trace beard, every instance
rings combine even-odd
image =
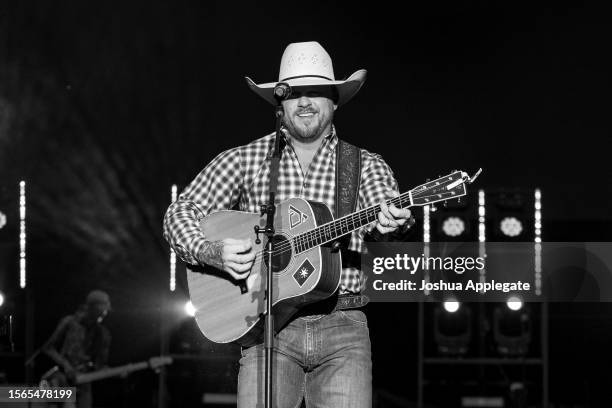
[[[333,115],[322,114],[320,110],[315,112],[313,117],[306,119],[301,118],[297,115],[302,111],[298,111],[291,115],[285,114],[283,118],[283,124],[292,136],[301,141],[310,141],[318,139],[331,123]]]

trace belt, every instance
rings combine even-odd
[[[328,298],[304,307],[298,312],[297,317],[301,316],[316,315],[329,314],[338,310],[355,309],[365,306],[369,301],[369,296],[357,294],[343,294],[341,295],[333,295]]]
[[[333,311],[359,308],[365,306],[369,301],[368,296],[364,295],[343,294],[338,296],[336,305]]]

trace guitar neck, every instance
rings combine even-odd
[[[379,205],[375,205],[345,216],[322,225],[300,234],[293,237],[294,245],[297,253],[301,253],[310,249],[335,240],[341,237],[367,225],[377,220],[380,209]],[[413,206],[413,198],[412,200],[413,189],[398,196],[384,201],[389,205],[393,204],[396,208],[407,208]]]
[[[398,208],[427,205],[444,200],[461,197],[466,194],[465,182],[471,182],[481,173],[480,169],[471,179],[464,171],[454,171],[448,175],[418,186],[396,197],[385,200],[387,205],[393,205]],[[367,208],[334,220],[293,237],[293,246],[298,254],[313,248],[335,240],[375,221],[380,211],[379,205],[374,205]]]
[[[117,367],[102,369],[94,372],[78,374],[76,380],[77,384],[87,383],[111,377],[129,373],[135,371],[146,369],[150,366],[148,362],[138,362]]]

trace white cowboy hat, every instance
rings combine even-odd
[[[281,59],[278,82],[257,84],[248,77],[245,77],[248,85],[254,92],[273,105],[277,104],[274,94],[274,87],[280,82],[286,82],[290,87],[311,86],[332,86],[336,88],[338,93],[338,106],[344,104],[356,94],[365,81],[367,71],[363,69],[357,71],[345,80],[335,80],[331,58],[322,46],[317,42],[290,43],[286,48]]]

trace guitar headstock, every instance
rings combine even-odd
[[[471,183],[480,175],[483,169],[479,169],[471,178],[466,172],[460,171],[454,171],[447,175],[428,182],[417,187],[411,190],[412,204],[420,206],[428,205],[438,202],[461,197],[467,195],[466,184]]]
[[[154,370],[166,365],[172,364],[173,360],[172,357],[165,356],[161,356],[159,357],[153,357],[149,359],[149,364],[150,368]]]

